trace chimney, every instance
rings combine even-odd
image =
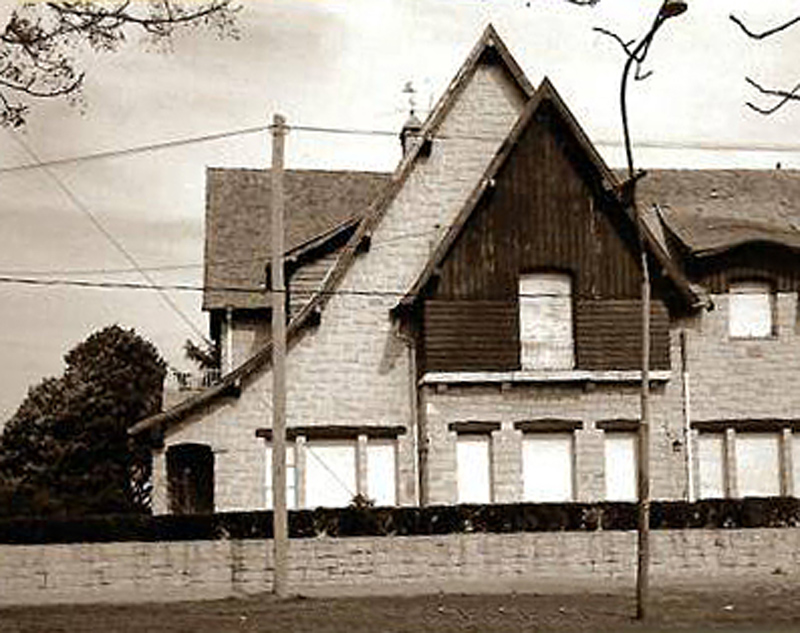
[[[404,157],[408,152],[414,139],[418,139],[422,128],[422,123],[416,116],[413,109],[410,112],[409,117],[404,124],[400,133],[400,139]]]

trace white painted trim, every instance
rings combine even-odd
[[[504,371],[428,372],[419,380],[419,385],[434,384],[515,383],[591,382],[614,382],[633,383],[641,381],[641,372],[637,370],[610,370],[602,371],[580,370],[552,371]],[[650,382],[665,382],[670,380],[672,376],[672,370],[659,370],[649,372]]]

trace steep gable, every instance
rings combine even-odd
[[[374,421],[410,417],[407,384],[409,373],[405,357],[398,355],[399,340],[388,315],[399,293],[417,277],[428,259],[429,245],[450,225],[531,95],[533,89],[491,25],[484,32],[407,151],[387,185],[376,198],[314,297],[292,318],[287,331],[289,342],[289,418],[335,421],[350,420],[359,409],[359,391],[369,391],[371,401],[380,400],[384,410],[363,412],[363,417]],[[256,390],[248,391],[248,383],[262,385],[265,377],[259,371],[271,362],[271,342],[215,386],[171,410],[141,422],[129,430],[133,434],[181,421],[243,386],[241,398],[263,398]],[[341,381],[342,399],[324,403],[312,397],[313,385],[322,375]],[[308,324],[320,325],[311,334]],[[251,423],[264,424],[260,416]]]
[[[545,79],[459,214],[437,246],[423,272],[395,309],[396,313],[408,312],[416,306],[421,307],[423,360],[419,365],[422,371],[511,370],[520,368],[519,279],[527,271],[561,271],[572,279],[578,369],[635,369],[639,359],[640,336],[638,321],[641,274],[638,259],[638,236],[629,211],[624,209],[617,198],[620,183],[595,150],[549,81]],[[661,299],[682,304],[692,294],[687,281],[668,266],[653,266],[656,292]],[[668,319],[664,303],[654,302],[654,366],[669,366]],[[671,264],[657,242],[646,235],[654,262]]]

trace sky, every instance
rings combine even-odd
[[[0,277],[147,283],[115,245],[120,245],[158,284],[200,286],[202,282],[206,167],[270,167],[270,140],[267,131],[34,169],[13,169],[33,162],[30,152],[45,162],[267,126],[275,112],[285,115],[289,125],[396,133],[408,116],[409,96],[402,88],[411,80],[417,110],[422,116],[444,89],[487,24],[492,23],[534,85],[549,77],[609,164],[623,165],[618,97],[623,56],[617,43],[592,29],[605,26],[629,40],[645,33],[661,0],[602,0],[595,8],[578,7],[558,0],[245,0],[238,16],[239,39],[222,39],[198,29],[174,38],[169,51],[153,51],[134,37],[118,52],[81,57],[86,73],[85,102],[76,108],[62,101],[34,102],[24,131],[0,130]],[[800,27],[759,43],[746,38],[727,17],[735,12],[755,28],[765,28],[795,15],[795,0],[689,0],[689,11],[663,25],[646,65],[655,72],[648,80],[629,85],[630,122],[637,167],[690,168],[800,168],[800,103],[765,118],[744,107],[747,99],[759,99],[743,78],[748,75],[771,87],[794,87],[800,79]],[[172,368],[189,369],[182,350],[184,340],[208,333],[199,291],[169,291],[168,296],[180,314],[155,291],[0,284],[0,424],[14,413],[31,385],[63,371],[63,354],[98,329],[115,323],[134,330],[155,344]],[[287,138],[286,167],[391,171],[399,158],[399,140],[387,134],[333,134],[293,129]],[[0,23],[15,4],[0,0]]]

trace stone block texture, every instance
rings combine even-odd
[[[406,183],[391,204],[373,234],[371,251],[358,257],[335,294],[326,305],[320,326],[304,334],[291,346],[287,362],[287,421],[289,426],[338,425],[406,426],[406,433],[398,437],[399,504],[416,504],[416,462],[414,414],[413,376],[408,346],[394,328],[389,312],[421,272],[429,256],[431,245],[442,235],[457,214],[523,107],[523,96],[500,65],[480,64],[444,119],[430,155],[417,160]],[[266,371],[243,383],[240,397],[219,400],[170,429],[165,440],[167,446],[191,441],[211,445],[215,458],[215,505],[218,512],[264,507],[264,443],[254,435],[257,429],[270,427],[271,375]],[[238,362],[264,334],[248,322],[233,323],[243,331],[234,333],[234,355]],[[157,486],[166,482],[163,459],[155,461],[161,471],[153,478]],[[167,498],[164,490],[155,492],[157,498]],[[165,504],[159,500],[156,509],[164,512]]]
[[[325,538],[290,541],[290,591],[304,593],[360,594],[405,591],[420,593],[454,590],[487,591],[486,578],[491,577],[493,586],[528,591],[555,591],[580,587],[603,592],[613,587],[633,589],[636,535],[632,532],[598,532],[555,532],[394,537]],[[191,600],[250,595],[271,591],[273,573],[272,542],[263,540],[143,542],[27,546],[0,544],[0,605]],[[669,530],[652,532],[652,585],[690,586],[712,582],[721,587],[735,583],[799,582],[800,570],[800,528],[709,530]]]

